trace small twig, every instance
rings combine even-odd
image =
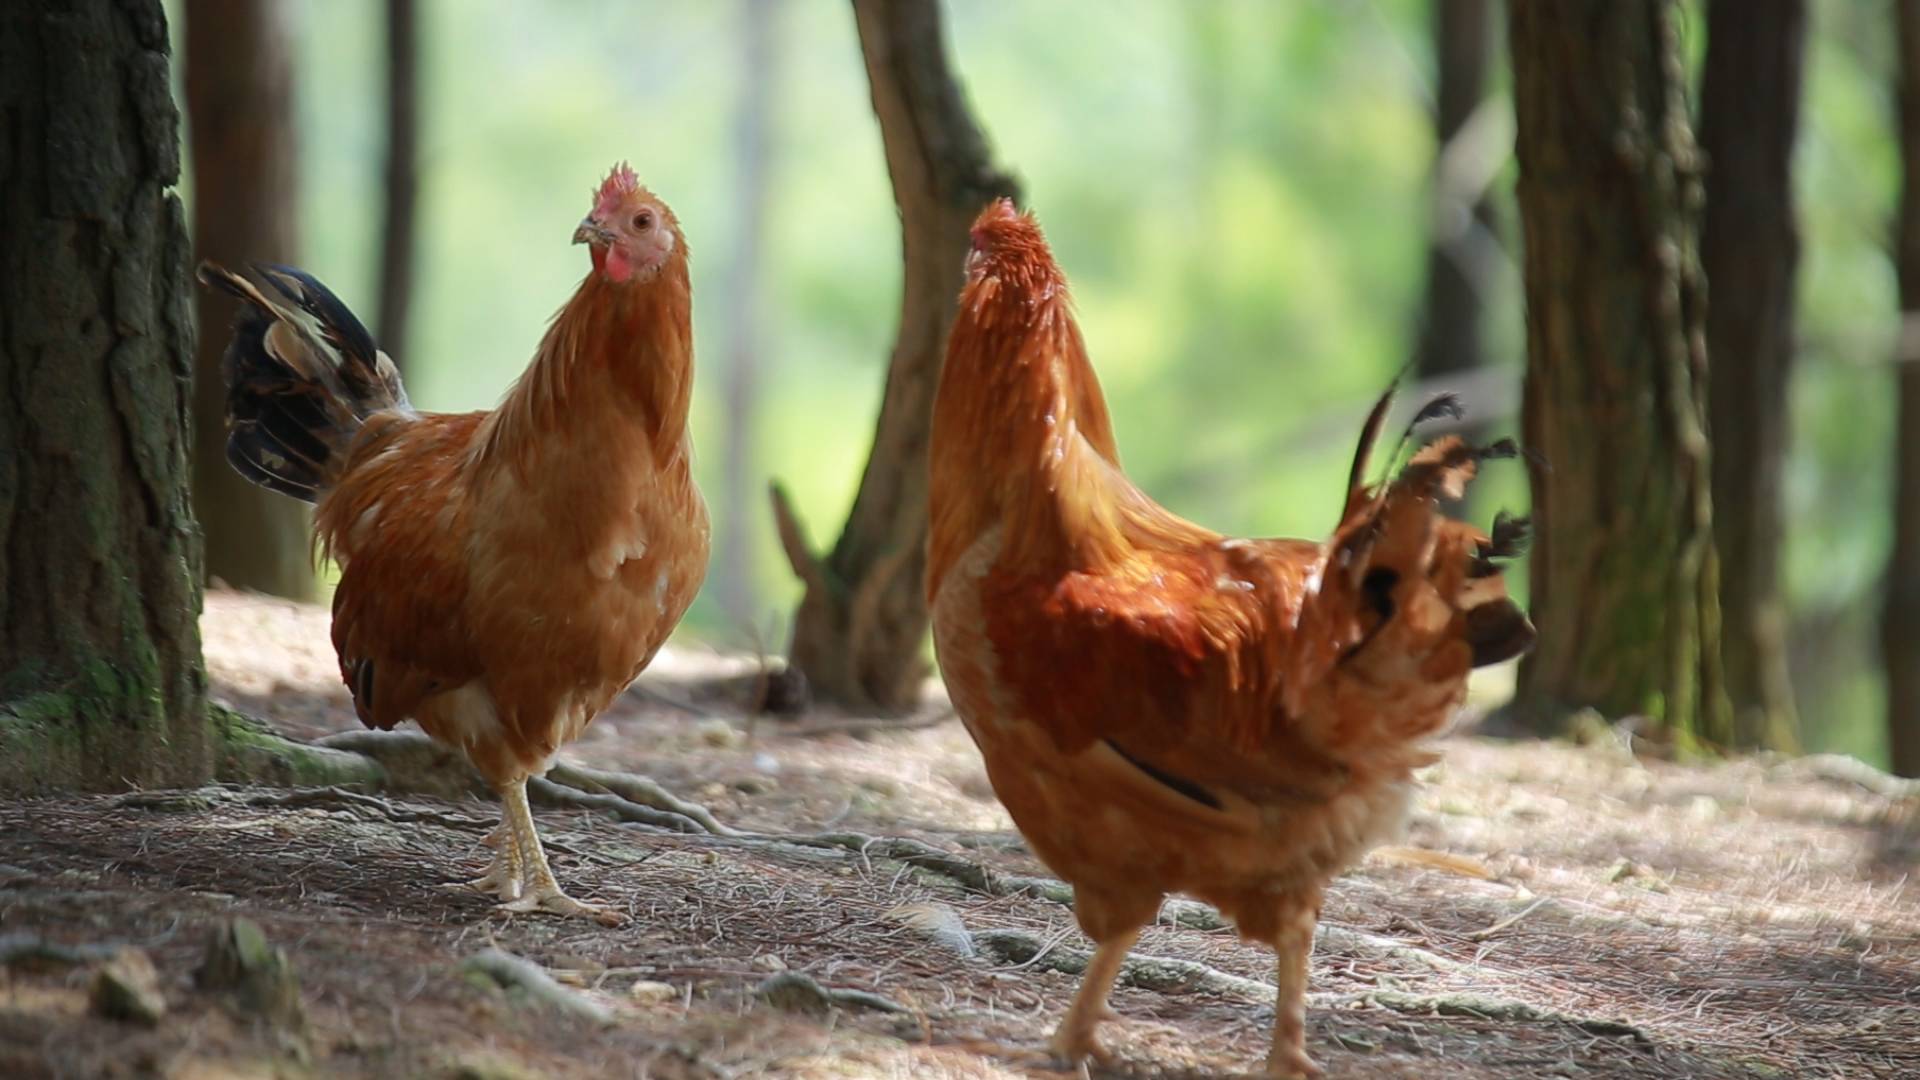
[[[1391,864],[1427,867],[1479,880],[1494,880],[1496,875],[1480,861],[1451,853],[1410,846],[1391,845],[1373,849],[1367,856],[1369,861]]]
[[[1516,924],[1550,902],[1551,898],[1542,896],[1516,913],[1499,920],[1483,929],[1469,933],[1465,936],[1470,940],[1483,941]]]

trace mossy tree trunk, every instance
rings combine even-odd
[[[297,175],[291,44],[287,22],[294,9],[280,0],[185,0],[185,78],[194,178],[193,239],[197,256],[234,267],[250,262],[295,263],[298,246],[295,207]],[[198,289],[199,338],[194,408],[193,489],[195,513],[205,532],[207,575],[233,586],[294,598],[311,596],[314,578],[309,541],[309,509],[302,503],[253,485],[231,468],[225,458],[225,381],[221,365],[236,302],[220,290]]]
[[[928,440],[932,405],[969,246],[971,221],[993,198],[1018,194],[1014,180],[995,168],[946,53],[939,0],[853,0],[854,14],[902,227],[904,270],[901,316],[873,446],[848,522],[826,558],[813,556],[777,487],[774,508],[790,563],[805,583],[805,595],[795,616],[790,658],[806,675],[817,699],[851,708],[895,713],[916,703],[925,670],[923,647],[928,622],[923,583],[927,537]]]
[[[1521,669],[1512,714],[1533,730],[1556,731],[1571,712],[1590,707],[1609,717],[1641,715],[1667,737],[1725,745],[1731,734],[1719,667],[1719,625],[1705,421],[1706,365],[1703,291],[1693,235],[1701,201],[1699,166],[1687,118],[1674,0],[1515,0],[1509,6],[1529,350],[1523,396],[1523,434],[1547,465],[1535,471],[1532,502],[1539,534],[1531,562],[1531,601],[1540,641]]]
[[[1700,255],[1709,285],[1706,331],[1711,372],[1712,498],[1721,581],[1722,651],[1735,745],[1787,747],[1797,742],[1797,724],[1786,656],[1786,617],[1780,590],[1782,531],[1781,483],[1787,446],[1789,385],[1794,347],[1795,284],[1799,250],[1790,169],[1801,97],[1806,14],[1803,0],[1712,0],[1708,9],[1708,41],[1701,92],[1701,147],[1707,155],[1706,196]]]
[[[197,783],[208,777],[213,757],[197,621],[200,605],[200,543],[188,499],[188,435],[194,335],[188,310],[189,256],[182,207],[170,190],[180,176],[177,116],[170,94],[167,27],[159,0],[74,0],[62,4],[0,4],[0,282],[0,656],[0,788],[161,786]]]
[[[1897,380],[1898,408],[1894,529],[1882,623],[1882,653],[1888,684],[1888,734],[1892,770],[1901,775],[1920,778],[1920,334],[1915,331],[1920,319],[1920,0],[1898,0],[1897,11],[1899,139],[1903,174],[1896,255],[1903,322]]]

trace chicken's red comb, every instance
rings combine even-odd
[[[614,166],[606,179],[594,194],[594,211],[596,215],[609,215],[617,209],[622,199],[638,190],[639,184],[636,175],[627,162],[623,161]]]
[[[983,249],[995,238],[1019,232],[1023,226],[1037,235],[1038,229],[1031,216],[1020,214],[1011,198],[1002,197],[994,200],[978,215],[971,229],[971,239],[975,248]]]

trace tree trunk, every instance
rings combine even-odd
[[[1899,131],[1903,177],[1896,257],[1903,319],[1898,370],[1898,415],[1894,530],[1882,627],[1882,647],[1888,687],[1888,735],[1892,770],[1901,775],[1920,778],[1920,0],[1900,0],[1897,6]]]
[[[196,255],[231,266],[254,262],[294,263],[297,255],[295,122],[287,5],[273,0],[186,0],[186,87],[195,187],[193,232]],[[225,458],[225,383],[222,357],[236,303],[220,290],[200,289],[197,297],[200,334],[194,407],[193,497],[196,514],[206,534],[206,571],[229,585],[295,598],[310,596],[313,583],[307,506],[251,484],[230,467]]]
[[[417,193],[418,104],[417,81],[418,57],[417,14],[416,0],[387,0],[387,148],[376,339],[398,364],[404,363],[414,273]]]
[[[807,588],[794,621],[791,661],[805,673],[818,699],[853,708],[898,712],[916,703],[925,670],[922,648],[927,625],[923,578],[927,535],[928,438],[932,404],[974,219],[993,198],[1018,194],[1014,179],[992,167],[986,143],[948,61],[938,0],[853,0],[854,13],[902,226],[904,269],[901,316],[873,447],[847,524],[827,559],[812,556],[778,488],[773,496],[786,553]]]
[[[1713,444],[1712,499],[1721,578],[1722,652],[1735,746],[1789,748],[1797,742],[1797,724],[1786,658],[1786,617],[1779,584],[1782,537],[1781,483],[1787,442],[1789,381],[1794,347],[1795,280],[1799,250],[1790,179],[1802,83],[1805,7],[1802,0],[1712,0],[1708,10],[1708,40],[1701,94],[1701,147],[1708,157],[1701,259],[1709,287],[1706,329],[1710,369],[1710,427]]]
[[[1482,333],[1486,260],[1475,256],[1476,247],[1487,242],[1493,231],[1492,203],[1479,177],[1447,166],[1454,142],[1486,99],[1493,7],[1491,0],[1432,0],[1437,77],[1436,126],[1437,139],[1426,297],[1415,367],[1421,377],[1443,376],[1471,370],[1483,363]]]
[[[735,146],[736,206],[740,209],[729,267],[730,339],[722,375],[726,405],[720,538],[715,583],[723,610],[737,622],[755,628],[761,618],[760,597],[749,539],[763,534],[746,527],[756,497],[750,477],[754,460],[759,356],[765,351],[765,316],[762,277],[770,187],[771,122],[777,78],[777,24],[782,8],[773,0],[742,0],[739,9],[742,37],[741,99],[736,110]]]
[[[1726,745],[1731,735],[1719,670],[1719,627],[1705,420],[1704,306],[1693,232],[1702,196],[1686,110],[1673,0],[1515,0],[1509,10],[1525,262],[1528,356],[1522,407],[1524,440],[1546,460],[1533,478],[1533,506],[1538,535],[1531,563],[1531,602],[1540,642],[1521,668],[1512,715],[1536,731],[1556,731],[1573,711],[1592,707],[1607,717],[1644,716],[1654,730],[1684,741]]]
[[[180,179],[177,115],[170,95],[167,30],[160,0],[73,0],[69,3],[0,5],[0,237],[0,500],[0,788],[168,786],[198,783],[210,774],[212,755],[197,618],[200,607],[200,543],[189,505],[187,436],[193,365],[193,329],[187,304],[189,255],[181,204],[168,189]]]

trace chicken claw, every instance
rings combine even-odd
[[[1051,1062],[1054,1067],[1061,1070],[1077,1070],[1089,1061],[1104,1066],[1112,1066],[1115,1057],[1100,1041],[1090,1026],[1084,1030],[1069,1030],[1068,1024],[1063,1024],[1050,1039],[1048,1045]]]
[[[1300,1049],[1275,1047],[1267,1060],[1265,1076],[1274,1080],[1322,1080],[1327,1073]]]
[[[627,915],[609,907],[581,902],[570,897],[555,884],[544,886],[536,884],[531,890],[517,899],[502,905],[503,910],[516,913],[545,913],[566,917],[587,917],[609,927],[622,925],[627,922]]]

